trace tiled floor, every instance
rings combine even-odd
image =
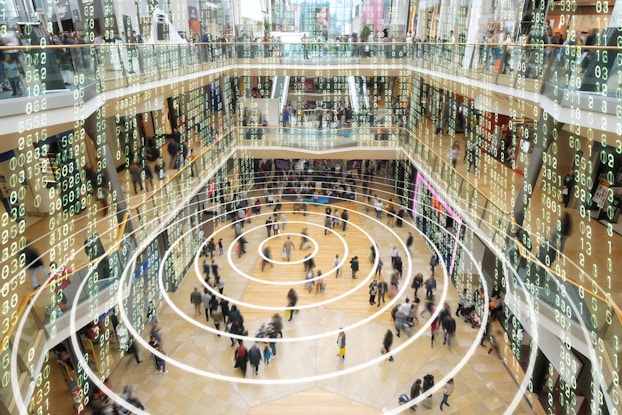
[[[498,359],[487,356],[485,347],[476,346],[472,355],[466,357],[466,364],[460,363],[479,333],[459,320],[455,351],[450,351],[439,342],[431,349],[429,330],[424,330],[417,339],[396,353],[394,362],[383,360],[364,366],[372,359],[378,358],[383,334],[391,325],[389,310],[348,332],[348,353],[343,363],[337,356],[336,335],[303,341],[294,341],[299,337],[316,335],[360,322],[379,309],[367,306],[366,284],[341,301],[300,311],[292,322],[285,325],[285,342],[278,345],[278,357],[267,367],[262,364],[257,376],[248,371],[246,379],[259,381],[245,384],[238,370],[233,370],[233,351],[227,338],[220,338],[183,320],[167,305],[159,310],[168,357],[194,368],[230,378],[221,380],[200,376],[169,363],[167,375],[157,375],[146,352],[142,351],[144,363],[137,367],[132,357],[124,357],[110,376],[119,392],[124,384],[133,383],[136,395],[151,413],[183,414],[199,410],[215,413],[240,414],[287,413],[378,413],[395,409],[398,405],[398,395],[408,392],[414,380],[428,373],[433,374],[438,382],[457,366],[456,390],[444,412],[466,414],[503,413],[519,389],[512,374]],[[256,294],[267,288],[262,284],[248,281],[232,271],[230,263],[223,256],[217,259],[226,278],[225,294],[237,300],[256,304],[263,297],[262,306],[285,306],[284,288],[276,288],[272,295]],[[483,155],[479,174],[468,175],[474,183],[500,203],[512,204],[513,198],[508,198],[509,188],[517,186],[522,177]],[[351,214],[351,222],[357,224],[381,246],[381,254],[385,259],[392,245],[405,239],[408,228],[396,229],[397,238],[373,219]],[[257,247],[264,238],[263,218],[247,226],[261,228],[249,235],[249,254],[231,260],[240,269],[255,276],[259,274]],[[348,258],[355,254],[362,259],[361,279],[369,272],[369,242],[363,232],[350,228],[344,238],[348,247]],[[330,268],[334,254],[346,255],[345,244],[334,235],[324,237],[317,227],[312,236],[319,244],[318,258],[322,258],[324,271]],[[175,304],[190,317],[194,314],[187,297],[198,280],[192,268],[178,291],[169,295]],[[261,278],[286,281],[302,279],[302,265],[277,264]],[[329,299],[355,287],[355,282],[347,279],[349,269],[346,262],[343,279],[333,281],[333,276],[327,276],[328,288],[321,300]],[[417,237],[411,261],[414,271],[425,270],[430,253],[421,238]],[[268,318],[270,312],[241,307],[251,334]],[[426,136],[429,145],[445,155],[453,139],[430,135]],[[526,223],[532,224],[542,208],[537,188]],[[534,410],[523,398],[514,413],[541,413],[541,408],[536,404]],[[581,251],[577,238],[566,244],[566,254],[575,259]],[[319,299],[300,288],[300,304],[314,304]],[[303,217],[288,214],[292,232],[296,232],[306,225],[293,223]],[[316,216],[307,216],[305,220],[321,226],[323,208],[319,208]],[[69,399],[68,393],[58,386],[59,408]],[[593,241],[606,232],[605,226],[593,225]],[[456,289],[449,285],[449,302],[454,305],[457,299]],[[432,410],[437,412],[442,392],[435,392]],[[326,379],[300,382],[294,379],[325,375]],[[233,241],[233,230],[224,231],[226,247]],[[403,337],[394,341],[393,350],[406,343],[410,338]],[[341,205],[364,213],[360,205],[348,203]],[[459,161],[457,170],[465,174],[466,166]],[[39,221],[31,228],[44,228],[45,221]],[[589,260],[598,262],[599,255],[595,252]],[[276,240],[273,255],[279,252]],[[606,248],[594,245],[594,251]],[[344,374],[332,377],[337,370]],[[568,210],[575,217],[579,212]],[[413,296],[409,288],[406,295]]]
[[[468,349],[476,339],[477,330],[459,320],[455,347],[451,351],[437,338],[434,347],[430,346],[429,329],[415,335],[396,338],[392,349],[411,343],[395,354],[395,362],[388,362],[380,353],[382,338],[390,324],[390,308],[376,318],[348,331],[347,355],[343,362],[337,355],[336,335],[299,341],[298,337],[318,335],[357,323],[379,310],[368,305],[367,283],[337,303],[301,310],[291,322],[284,321],[284,342],[277,344],[278,356],[267,366],[261,364],[258,376],[249,369],[245,379],[233,365],[233,349],[225,336],[220,338],[182,319],[168,306],[163,306],[159,313],[167,356],[193,368],[229,378],[219,380],[193,373],[169,363],[167,375],[158,375],[149,361],[146,350],[142,352],[145,363],[137,367],[131,357],[125,357],[130,363],[121,363],[111,376],[114,385],[134,384],[136,394],[151,413],[187,414],[199,410],[218,414],[311,413],[379,413],[397,408],[399,394],[408,393],[413,380],[429,373],[438,381],[455,369],[456,391],[444,413],[497,413],[505,411],[518,388],[503,362],[486,354],[486,348],[477,345],[472,355],[466,356]],[[261,274],[257,249],[265,234],[262,220],[255,220],[244,229],[257,227],[257,232],[248,232],[249,250],[239,259],[232,259],[240,270],[267,280],[277,281],[285,279],[302,280],[302,266],[298,264],[276,264],[274,268]],[[302,305],[324,300],[354,286],[372,270],[367,257],[370,245],[351,226],[344,239],[351,245],[348,257],[359,255],[361,262],[360,280],[351,280],[346,266],[342,277],[327,276],[328,289],[324,296],[298,289]],[[225,295],[244,301],[253,297],[253,284],[231,271],[230,264],[224,256],[216,258],[226,279]],[[353,214],[350,220],[376,239],[386,263],[390,246],[398,241],[374,220]],[[178,290],[169,296],[183,313],[193,318],[194,310],[187,298],[200,277],[191,269]],[[320,246],[317,258],[345,250],[338,238],[319,231],[310,235]],[[271,313],[242,308],[246,327],[252,335]],[[430,254],[425,244],[418,237],[412,259],[414,269],[423,269]],[[312,223],[322,223],[323,207],[309,209],[319,212],[319,216],[307,215],[307,225],[293,223],[295,217],[290,214],[287,232],[296,232],[303,226],[311,228]],[[261,305],[284,306],[287,287],[272,285],[273,294]],[[522,400],[514,413],[540,413]],[[442,392],[435,392],[432,410],[437,412]],[[392,228],[403,241],[407,233],[408,223],[403,229]],[[449,286],[450,303],[455,305],[457,296],[453,287]],[[224,232],[226,247],[232,242],[233,230]],[[204,324],[204,316],[197,316],[194,321]],[[304,255],[296,250],[292,261]],[[346,203],[340,206],[356,209],[354,204]],[[407,288],[407,295],[412,297],[412,291]],[[422,328],[423,320],[414,330]],[[390,265],[383,271],[388,275]]]

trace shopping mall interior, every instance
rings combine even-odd
[[[0,4],[0,128],[1,272],[2,277],[0,414],[184,414],[202,411],[218,414],[402,413],[410,410],[467,414],[615,414],[620,412],[622,289],[613,272],[621,265],[622,135],[622,5],[611,2],[533,0],[492,2],[380,0],[238,0],[61,2],[13,0]]]

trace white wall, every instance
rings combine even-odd
[[[240,10],[240,17],[258,21],[263,21],[265,15],[262,13],[261,6],[261,0],[244,0],[242,6]]]

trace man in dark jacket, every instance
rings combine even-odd
[[[451,314],[448,314],[443,321],[442,324],[444,332],[444,340],[443,344],[447,344],[451,350],[451,340],[455,334],[456,328],[456,323]]]
[[[358,256],[356,256],[352,258],[350,262],[351,266],[352,274],[352,278],[354,279],[358,278],[355,276],[359,269],[359,265]]]
[[[23,264],[25,265],[28,270],[31,280],[32,285],[35,290],[40,287],[36,277],[37,272],[41,273],[45,276],[47,276],[47,271],[45,270],[43,262],[38,252],[29,246],[26,246],[22,251],[20,257],[24,258]]]
[[[195,309],[195,316],[201,315],[201,310],[200,310],[202,302],[202,296],[200,292],[198,290],[198,286],[195,286],[193,291],[190,296],[191,304],[193,304]]]
[[[258,373],[258,368],[261,361],[262,355],[261,357],[261,352],[256,343],[251,346],[251,347],[248,351],[248,355],[252,368],[254,368],[256,376]]]
[[[346,231],[347,222],[349,218],[348,211],[345,209],[344,208],[341,214],[342,226],[342,231]]]

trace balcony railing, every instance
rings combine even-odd
[[[88,100],[100,92],[207,71],[213,71],[238,65],[271,65],[290,69],[292,65],[315,66],[319,64],[370,65],[378,69],[406,67],[444,73],[484,82],[543,94],[560,104],[615,115],[617,106],[590,102],[584,96],[596,97],[598,102],[609,99],[619,100],[618,79],[622,64],[622,47],[607,46],[604,38],[601,45],[594,46],[506,43],[501,44],[483,43],[469,44],[378,42],[370,43],[310,42],[302,44],[276,43],[230,43],[138,44],[107,43],[94,45],[68,45],[24,46],[10,49],[21,67],[21,96],[13,96],[11,92],[0,92],[0,99],[16,99],[78,89],[85,90],[84,100]]]
[[[562,95],[567,105],[578,105],[572,99],[573,94],[588,94],[602,99],[619,98],[611,84],[615,76],[602,77],[602,68],[607,67],[610,74],[620,71],[620,59],[609,57],[606,64],[601,56],[604,51],[619,57],[620,48],[570,46],[406,44],[395,43],[319,44],[292,45],[235,43],[231,44],[138,45],[105,45],[76,48],[80,52],[71,59],[71,86],[53,82],[27,75],[42,67],[41,56],[53,57],[55,48],[22,48],[20,59],[26,74],[22,81],[25,96],[32,97],[68,89],[83,89],[93,94],[107,90],[241,64],[312,65],[322,61],[366,64],[395,63],[468,77],[491,83],[540,92],[552,97]],[[510,228],[511,216],[508,210],[499,206],[417,137],[417,133],[400,128],[360,127],[321,131],[305,128],[240,127],[225,135],[223,139],[203,151],[195,161],[170,178],[146,200],[131,208],[125,221],[132,221],[139,238],[148,238],[155,231],[154,216],[163,217],[174,210],[174,202],[194,190],[188,168],[197,168],[198,174],[211,172],[224,156],[237,146],[263,146],[295,147],[313,150],[332,150],[348,146],[369,147],[385,146],[400,148],[436,183],[449,183],[447,194],[496,246],[509,246],[506,230]],[[617,340],[622,334],[620,310],[600,289],[584,290],[587,279],[584,271],[558,252],[558,260],[570,265],[571,273],[545,267],[520,245],[507,256],[515,264],[519,274],[528,267],[558,281],[565,297],[583,305],[580,315],[571,314],[573,322],[588,319],[598,322],[594,328],[603,342],[597,353],[605,363],[621,359]],[[2,340],[3,358],[15,346],[23,363],[20,367],[22,378],[30,378],[32,361],[29,351],[36,349],[46,324],[56,316],[45,309],[55,302],[48,294],[37,297],[30,315],[22,314],[33,300],[34,293],[18,306],[9,330]],[[119,224],[118,243],[107,253],[113,282],[124,261],[119,252],[122,248],[133,249],[132,245],[124,245],[124,222]],[[554,309],[560,308],[559,295],[530,283],[530,294]],[[102,262],[103,257],[77,268],[68,278],[77,286],[87,275],[91,266]],[[601,67],[598,87],[582,88],[582,81],[596,73],[596,67]],[[609,391],[616,390],[614,366],[605,364],[603,370],[610,369],[605,375]],[[63,70],[55,58],[45,64],[49,74]],[[14,328],[23,319],[27,319],[26,327],[18,339],[14,337]],[[7,384],[0,392],[3,402],[8,405],[11,395]],[[583,64],[585,51],[591,51],[593,61]],[[52,294],[59,279],[43,288]],[[606,113],[616,112],[615,106],[609,106]],[[89,301],[87,295],[77,301]]]

